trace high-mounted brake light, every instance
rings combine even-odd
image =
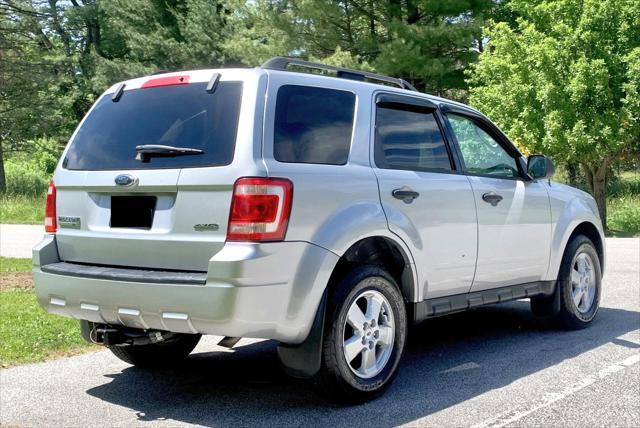
[[[281,178],[241,178],[236,181],[234,188],[227,234],[227,241],[279,241],[284,240],[290,215],[293,190],[293,185],[291,181]]]
[[[145,82],[141,85],[141,89],[148,88],[164,86],[184,85],[189,83],[189,75],[184,75],[182,76],[171,76],[165,77],[153,78]]]
[[[45,232],[52,233],[57,232],[56,202],[56,188],[54,182],[50,181],[47,191],[46,201],[45,208]]]

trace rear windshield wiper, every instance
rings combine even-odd
[[[148,163],[151,157],[175,157],[179,156],[205,154],[203,150],[192,148],[177,147],[164,145],[147,144],[136,146],[136,153],[137,151],[136,159]]]

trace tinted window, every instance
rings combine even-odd
[[[448,114],[447,116],[459,144],[467,172],[485,175],[492,175],[506,177],[516,177],[519,175],[515,158],[508,154],[500,144],[472,120],[466,117],[453,114]]]
[[[447,148],[433,113],[414,109],[408,105],[408,109],[389,108],[378,106],[376,122],[375,157],[376,165],[382,168],[417,170],[452,170]]]
[[[276,103],[274,141],[274,156],[277,161],[284,162],[327,164],[341,165],[346,163],[348,158],[352,134],[355,102],[355,95],[348,92],[329,89],[290,85],[285,85],[279,89]]]
[[[125,91],[118,102],[113,102],[110,95],[101,98],[82,125],[68,150],[64,165],[67,169],[80,170],[144,169],[155,168],[174,168],[229,165],[233,158],[241,99],[242,84],[238,82],[221,82],[213,94],[206,93],[206,83],[147,88]],[[136,159],[136,145],[151,144],[202,149],[204,154],[175,157],[151,157],[147,164]]]

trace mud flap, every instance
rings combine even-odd
[[[307,379],[312,377],[320,370],[322,353],[324,322],[326,309],[327,291],[325,290],[317,311],[309,334],[303,343],[296,345],[279,344],[277,348],[277,353],[281,364],[285,372],[289,375],[296,378]]]
[[[561,284],[558,280],[554,285],[554,290],[552,294],[548,295],[536,296],[531,298],[531,309],[534,315],[540,317],[551,318],[555,317],[560,313],[561,307],[561,297],[562,289]]]

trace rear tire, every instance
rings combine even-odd
[[[180,362],[186,358],[195,347],[201,338],[200,334],[177,334],[167,341],[145,345],[113,346],[109,347],[112,353],[121,360],[137,367],[146,368],[157,368],[170,366]]]
[[[536,297],[531,299],[531,310],[536,315],[550,318],[562,327],[569,329],[582,329],[588,327],[595,317],[599,308],[601,292],[601,268],[598,254],[591,240],[583,235],[577,235],[568,244],[564,254],[560,268],[555,292],[552,296],[544,297]]]
[[[407,319],[404,301],[397,285],[392,277],[383,269],[373,266],[361,266],[350,271],[330,290],[323,341],[321,367],[315,379],[323,394],[333,400],[350,403],[358,403],[370,400],[380,395],[390,384],[396,375],[399,362],[404,350],[407,333]]]

